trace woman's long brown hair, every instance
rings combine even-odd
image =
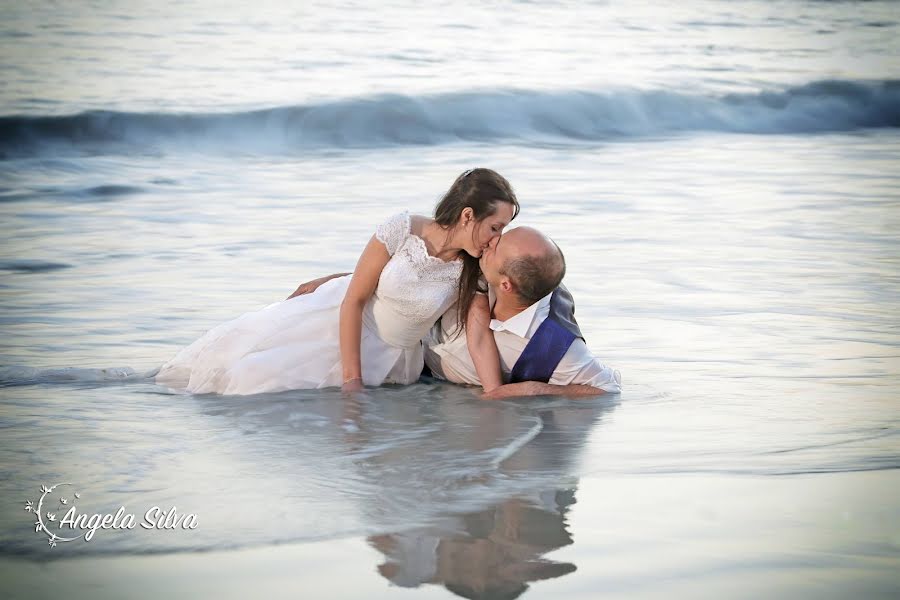
[[[513,219],[519,213],[519,205],[511,185],[506,179],[491,169],[477,168],[465,172],[458,177],[436,206],[434,216],[435,222],[449,232],[459,223],[460,216],[464,208],[471,207],[477,223],[494,214],[500,201],[513,204]],[[478,259],[462,251],[463,266],[458,289],[459,299],[458,304],[457,335],[465,330],[469,310],[479,287],[481,272]]]

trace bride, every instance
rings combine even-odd
[[[519,204],[508,181],[493,170],[480,168],[461,173],[437,205],[432,218],[401,213],[379,225],[363,251],[353,273],[330,280],[310,294],[297,295],[216,326],[162,366],[156,377],[158,383],[195,393],[252,394],[293,389],[341,386],[346,392],[387,383],[410,384],[419,378],[424,362],[421,340],[439,316],[459,299],[459,322],[465,325],[473,311],[480,273],[478,258],[518,213]],[[496,347],[473,350],[473,356],[484,357],[484,369],[496,369]],[[493,337],[484,336],[476,343],[493,344]]]

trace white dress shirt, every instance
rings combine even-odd
[[[425,361],[435,376],[457,383],[480,385],[476,370],[468,350],[464,333],[456,337],[457,309],[455,304],[447,311],[424,339]],[[520,313],[504,321],[492,319],[490,323],[499,352],[504,381],[509,382],[510,372],[539,326],[550,315],[550,299],[553,294],[549,294]],[[604,365],[597,360],[580,338],[576,338],[557,366],[548,383],[558,385],[579,384],[592,386],[610,393],[621,392],[621,380],[619,372]],[[496,301],[493,290],[489,288],[489,303],[492,309]]]

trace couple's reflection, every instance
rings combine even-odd
[[[543,399],[497,402],[481,401],[471,389],[447,384],[419,384],[402,388],[380,388],[358,395],[310,391],[253,397],[214,398],[194,396],[207,414],[233,421],[231,427],[254,435],[237,438],[241,460],[285,475],[282,494],[292,498],[295,508],[278,531],[296,531],[299,538],[313,530],[323,537],[362,527],[370,545],[385,555],[376,570],[392,584],[405,587],[440,584],[460,596],[470,598],[512,598],[521,595],[531,582],[563,576],[576,570],[576,565],[547,559],[543,555],[573,543],[566,516],[575,500],[580,455],[602,415],[617,406],[618,395],[587,400]]]
[[[467,598],[516,598],[527,590],[531,582],[560,577],[577,570],[574,564],[546,559],[544,554],[574,543],[567,521],[567,513],[576,500],[578,460],[593,426],[603,412],[613,408],[618,398],[586,401],[522,401],[514,411],[498,410],[496,404],[447,405],[450,413],[477,412],[479,417],[459,419],[459,414],[447,414],[448,420],[478,423],[467,437],[472,451],[478,452],[490,446],[492,440],[503,438],[516,419],[510,415],[537,417],[539,427],[533,437],[503,456],[497,465],[497,479],[506,483],[494,493],[506,491],[509,495],[480,509],[446,516],[432,526],[368,537],[369,543],[385,555],[385,561],[378,566],[378,573],[396,585],[414,588],[428,583],[442,585],[455,594]]]
[[[536,506],[526,499],[514,498],[502,501],[486,509],[456,516],[454,528],[428,528],[393,534],[370,536],[369,542],[386,556],[386,561],[378,566],[379,573],[396,585],[413,588],[426,583],[440,584],[458,595],[468,598],[515,598],[522,594],[531,582],[563,576],[576,570],[575,564],[549,560],[541,557],[546,553],[573,543],[565,518],[569,507],[574,501],[575,489],[544,490],[542,506]]]

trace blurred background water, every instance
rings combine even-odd
[[[900,389],[900,169],[900,14],[895,2],[726,2],[458,3],[430,6],[393,0],[389,3],[40,2],[0,4],[0,302],[3,333],[0,343],[0,569],[8,597],[55,596],[58,581],[82,597],[239,596],[295,591],[321,598],[396,597],[411,587],[422,597],[696,596],[897,597],[900,544],[898,397]],[[540,399],[486,404],[471,389],[428,382],[348,398],[332,391],[242,397],[184,396],[156,386],[144,376],[216,323],[288,295],[300,281],[351,268],[376,224],[401,209],[427,214],[458,173],[474,165],[495,168],[512,182],[524,209],[517,220],[551,234],[565,252],[580,324],[595,355],[623,373],[624,393],[592,401]],[[23,504],[58,482],[71,482],[84,512],[143,512],[154,505],[198,514],[193,531],[99,531],[93,539],[49,546]]]

